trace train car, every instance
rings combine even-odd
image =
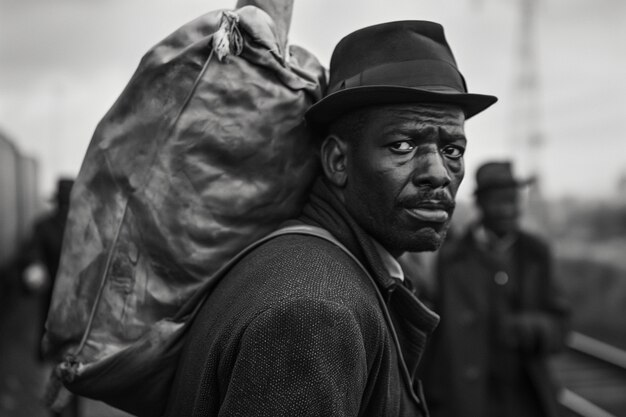
[[[32,232],[33,223],[41,208],[38,183],[38,164],[36,159],[21,154],[16,146],[7,136],[0,133],[0,298],[6,296],[17,283],[19,268],[18,260],[20,255],[20,250],[24,248],[24,244]]]
[[[21,155],[18,160],[17,180],[19,191],[17,199],[19,213],[18,218],[18,239],[22,241],[30,236],[33,224],[37,217],[41,212],[41,205],[39,193],[38,166],[37,160],[32,157]]]
[[[19,223],[18,180],[19,161],[20,155],[15,145],[5,136],[0,133],[0,268],[6,267],[16,254],[18,244],[20,237]]]

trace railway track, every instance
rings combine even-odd
[[[574,332],[568,340],[568,350],[553,361],[552,365],[557,378],[564,387],[560,395],[560,402],[564,409],[564,415],[568,417],[626,417],[626,351],[602,342],[582,334]]]

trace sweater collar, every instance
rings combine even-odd
[[[399,280],[404,281],[405,277],[401,266],[397,260],[379,243],[374,239],[372,239],[375,247],[380,257],[387,272],[391,277]]]

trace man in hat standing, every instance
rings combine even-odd
[[[428,414],[414,375],[428,336],[438,323],[438,316],[424,306],[407,286],[396,257],[406,251],[431,251],[437,249],[446,235],[456,192],[464,174],[465,120],[495,103],[496,97],[469,93],[439,24],[422,21],[400,21],[368,27],[352,33],[339,42],[332,54],[328,92],[306,114],[307,121],[323,135],[320,145],[321,173],[300,218],[291,223],[318,235],[287,234],[269,240],[242,259],[207,298],[191,326],[169,400],[167,416],[420,416]]]
[[[22,269],[24,269],[23,280],[28,290],[40,293],[42,303],[40,310],[40,334],[37,340],[37,346],[38,356],[43,359],[43,352],[40,345],[45,329],[45,323],[50,305],[54,284],[59,265],[65,226],[69,210],[71,190],[75,180],[68,178],[60,178],[57,182],[56,193],[54,197],[55,205],[53,211],[44,215],[35,222],[32,234],[26,244],[20,259]]]
[[[27,243],[20,260],[23,271],[23,278],[25,286],[39,297],[40,301],[39,311],[38,334],[36,340],[36,351],[38,359],[42,362],[49,364],[53,361],[59,359],[45,354],[42,345],[42,339],[45,332],[45,324],[50,306],[55,282],[60,260],[65,226],[69,212],[71,191],[75,181],[70,178],[60,178],[57,182],[57,187],[54,199],[56,204],[53,211],[43,216],[34,223],[32,235]],[[79,416],[79,401],[77,396],[72,395],[66,407],[60,412],[50,411],[51,416]]]
[[[521,230],[519,224],[520,210],[519,189],[530,182],[514,179],[511,163],[506,161],[485,163],[477,171],[475,196],[480,215],[480,221],[471,227],[460,239],[446,242],[439,253],[436,286],[433,308],[442,318],[427,350],[420,374],[424,380],[426,397],[433,417],[450,417],[462,415],[468,417],[557,417],[556,389],[548,372],[546,357],[563,347],[566,334],[567,304],[556,286],[552,274],[549,247],[536,237]]]

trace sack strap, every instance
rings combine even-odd
[[[318,237],[334,244],[353,260],[367,277],[375,290],[379,304],[393,340],[399,360],[402,374],[409,391],[412,397],[418,404],[422,405],[422,402],[414,392],[412,380],[405,361],[402,352],[398,337],[385,301],[375,280],[363,264],[358,260],[354,254],[341,243],[327,230],[316,226],[304,225],[295,225],[281,228],[254,243],[240,253],[243,257],[253,249],[259,246],[267,241],[279,236],[293,234],[298,234]],[[237,260],[241,258],[237,256]]]

